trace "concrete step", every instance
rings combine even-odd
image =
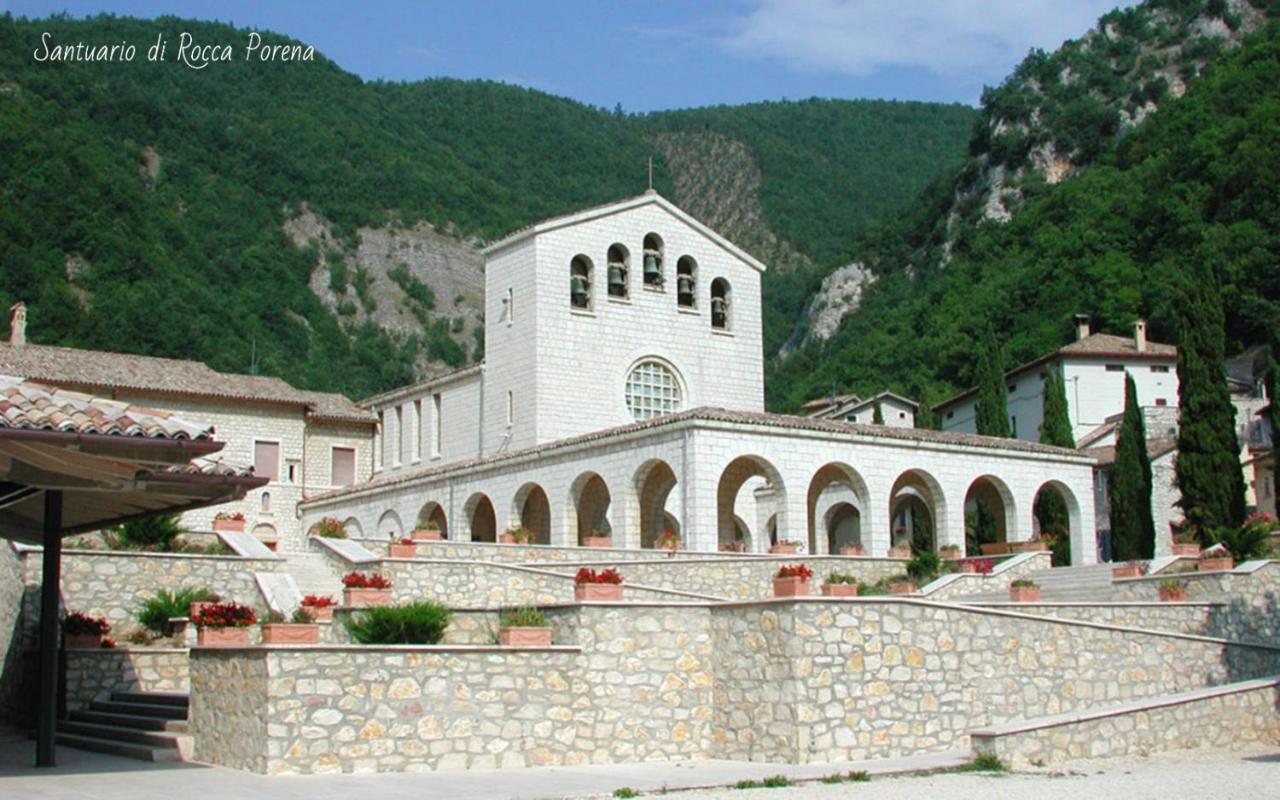
[[[70,721],[80,722],[149,731],[165,731],[175,733],[184,733],[189,731],[189,722],[185,719],[169,719],[100,711],[88,709],[71,711],[68,716]]]
[[[152,762],[175,762],[183,760],[182,754],[177,747],[156,747],[106,738],[59,732],[55,736],[57,744],[78,749]]]
[[[190,735],[185,733],[159,732],[143,730],[106,724],[100,724],[71,720],[58,722],[57,731],[62,733],[143,745],[156,748],[189,749]]]
[[[144,702],[124,702],[112,700],[94,700],[90,706],[89,710],[171,720],[185,720],[187,716],[187,709],[182,707]]]
[[[173,707],[181,709],[185,712],[189,705],[189,697],[187,693],[179,692],[147,692],[125,691],[113,691],[110,697],[113,701],[140,704],[147,704],[168,707]]]

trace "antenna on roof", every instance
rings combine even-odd
[[[257,375],[256,345],[256,335],[252,341],[251,355],[250,372],[251,375]]]
[[[653,161],[652,156],[648,156],[648,191],[653,191]]]

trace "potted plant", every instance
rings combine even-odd
[[[850,544],[840,547],[839,554],[843,556],[865,556],[865,549],[863,545],[859,544]]]
[[[1171,555],[1198,558],[1201,551],[1201,546],[1195,531],[1185,523],[1176,523],[1170,523],[1172,538]]]
[[[939,551],[940,554],[943,559],[955,561],[963,558],[963,552],[961,547],[955,544],[948,544],[942,546]]]
[[[1040,536],[1026,541],[1018,541],[1009,543],[1010,552],[1016,553],[1035,552],[1048,552],[1051,546],[1044,536]]]
[[[531,607],[504,610],[500,616],[499,629],[499,645],[515,647],[545,647],[552,645],[552,628],[546,624],[545,616],[540,609]]]
[[[1220,571],[1233,569],[1235,563],[1233,557],[1223,549],[1215,548],[1200,554],[1197,564],[1197,571]]]
[[[1187,600],[1187,589],[1185,583],[1176,579],[1168,579],[1160,582],[1157,588],[1159,599],[1163,602],[1181,602]]]
[[[720,544],[720,552],[742,553],[746,552],[746,542],[740,539],[731,542]]]
[[[262,644],[319,644],[319,627],[307,607],[301,606],[293,612],[290,621],[286,622],[284,615],[276,611],[272,611],[262,625]]]
[[[332,621],[336,602],[333,598],[326,596],[308,595],[303,598],[301,606],[308,610],[314,622],[327,622]]]
[[[797,554],[801,542],[794,540],[780,540],[769,547],[769,553],[774,554]]]
[[[93,617],[80,612],[71,612],[62,620],[62,629],[64,636],[64,647],[69,648],[99,648],[103,646],[104,637],[112,628],[103,617]]]
[[[417,546],[416,541],[412,538],[403,538],[389,545],[389,557],[394,558],[415,558],[417,555]]]
[[[655,542],[655,548],[660,549],[664,549],[673,552],[681,548],[681,539],[679,535],[670,530],[664,530],[659,536]]]
[[[443,541],[443,533],[434,522],[420,520],[410,535],[411,540],[416,541]]]
[[[891,544],[888,553],[888,558],[911,558],[911,548],[909,540],[905,542],[903,541],[906,537],[906,528],[900,527],[895,530],[893,539],[897,544]]]
[[[611,547],[612,542],[610,534],[593,529],[591,535],[583,537],[583,545],[587,547],[596,548],[606,548]]]
[[[785,565],[779,568],[773,581],[774,597],[809,596],[809,582],[813,574],[811,569],[802,563],[793,565]]]
[[[508,529],[499,536],[499,542],[506,544],[516,544],[527,545],[533,542],[533,532],[521,526],[517,526]]]
[[[845,597],[853,597],[858,595],[859,589],[859,583],[855,576],[835,572],[831,572],[820,588],[822,596]]]
[[[212,527],[214,531],[242,532],[245,527],[245,515],[241,512],[234,512],[220,511],[215,514],[213,520]]]
[[[911,577],[906,574],[900,574],[887,578],[888,589],[890,594],[911,594],[917,592],[918,584]]]
[[[220,603],[224,600],[218,593],[210,591],[206,589],[197,589],[192,591],[192,599],[188,606],[188,618],[194,620],[198,615],[201,609],[206,606]]]
[[[357,572],[351,572],[342,578],[344,589],[344,605],[363,607],[389,605],[392,599],[391,586],[391,581],[381,574],[375,573],[371,575]]]
[[[198,645],[206,647],[243,647],[249,645],[248,628],[256,623],[256,615],[253,608],[235,603],[219,603],[205,606],[193,620],[198,629]]]
[[[313,525],[309,531],[312,536],[316,536],[324,538],[343,539],[347,538],[347,533],[343,524],[340,520],[332,517],[325,517]]]
[[[1113,579],[1134,578],[1144,576],[1146,567],[1141,561],[1129,561],[1112,567],[1112,575]]]
[[[608,569],[597,571],[583,566],[575,575],[575,599],[580,602],[585,601],[618,601],[622,599],[623,589],[623,578],[616,569]]]
[[[1041,591],[1039,586],[1034,581],[1024,578],[1012,580],[1009,587],[1010,600],[1014,602],[1038,602],[1041,598]]]

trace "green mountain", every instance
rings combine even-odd
[[[912,103],[808,100],[638,115],[606,111],[515,86],[446,80],[400,83],[364,82],[320,56],[313,62],[262,63],[242,60],[247,30],[174,18],[17,19],[5,14],[0,22],[0,304],[27,301],[33,341],[205,360],[216,368],[281,375],[301,386],[363,395],[476,359],[482,342],[479,245],[544,217],[636,194],[645,187],[646,161],[654,157],[656,187],[777,267],[766,276],[767,331],[771,352],[786,339],[820,271],[851,249],[859,227],[903,210],[931,180],[960,164],[976,112],[967,107]],[[52,45],[132,43],[140,50],[131,63],[41,62],[35,56],[47,31]],[[195,70],[174,61],[177,38],[184,30],[199,44],[232,44],[236,58]],[[143,51],[160,35],[170,40],[169,61],[150,64]],[[264,32],[264,45],[291,43]]]
[[[1095,30],[1052,55],[1034,51],[1004,84],[987,91],[966,164],[928,189],[909,212],[863,236],[851,254],[868,277],[825,339],[811,337],[796,353],[770,364],[769,405],[783,410],[834,390],[872,392],[888,387],[932,402],[973,382],[973,339],[989,321],[1004,344],[1009,367],[1068,342],[1073,313],[1090,313],[1098,330],[1127,334],[1135,317],[1149,318],[1154,340],[1172,340],[1174,291],[1192,263],[1209,263],[1222,287],[1229,345],[1236,352],[1263,341],[1280,320],[1280,33],[1277,2],[1155,0],[1104,16]],[[831,300],[810,303],[829,313]]]

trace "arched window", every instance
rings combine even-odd
[[[731,321],[731,292],[729,282],[723,278],[716,278],[711,285],[711,324],[713,329],[729,330]]]
[[[609,247],[607,258],[608,267],[607,284],[608,297],[626,299],[629,295],[629,271],[630,261],[629,252],[625,246],[615,243]]]
[[[262,492],[260,499],[260,512],[266,514],[271,512],[271,497],[270,492]]]
[[[682,256],[677,263],[677,298],[679,307],[696,308],[696,299],[697,265],[695,260],[689,256]]]
[[[663,271],[664,263],[663,240],[655,233],[649,233],[644,237],[643,244],[644,257],[643,270],[643,282],[646,287],[661,288],[664,283],[664,275]]]
[[[591,306],[592,276],[593,266],[591,260],[584,255],[577,255],[571,260],[570,269],[570,297],[571,307],[575,309],[589,310]]]
[[[624,392],[627,406],[634,419],[641,421],[656,418],[679,411],[682,404],[682,392],[680,382],[674,370],[661,361],[650,359],[639,362],[627,375]]]

